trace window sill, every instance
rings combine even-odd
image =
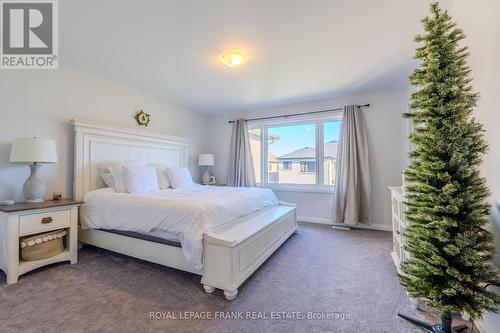
[[[267,188],[268,188],[274,191],[291,192],[317,193],[332,194],[334,193],[334,187],[318,187],[296,186],[273,186],[269,185],[267,186],[261,186]]]

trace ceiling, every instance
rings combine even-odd
[[[421,30],[420,19],[426,15],[430,1],[424,0],[230,0],[104,0],[59,0],[60,64],[93,72],[99,75],[145,91],[193,111],[208,113],[224,113],[331,97],[355,91],[371,85],[392,84],[404,84],[413,64],[414,35]],[[249,53],[249,61],[242,68],[232,69],[222,64],[218,58],[221,51],[236,49]],[[448,8],[453,0],[441,0],[442,7]]]

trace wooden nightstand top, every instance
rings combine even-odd
[[[66,206],[79,205],[84,202],[65,199],[58,201],[46,201],[38,203],[16,203],[12,205],[8,205],[2,206],[0,204],[0,212],[9,213],[14,213],[24,211],[43,209],[47,209]]]

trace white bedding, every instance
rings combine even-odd
[[[138,194],[119,193],[111,188],[101,189],[87,193],[84,199],[85,203],[81,210],[81,220],[83,229],[112,229],[159,235],[163,233],[177,234],[181,243],[183,252],[188,262],[196,269],[202,269],[202,236],[204,232],[237,218],[278,203],[276,196],[271,190],[259,188],[243,188],[204,186],[198,185],[192,189],[170,189],[152,193]]]

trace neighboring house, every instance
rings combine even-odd
[[[279,166],[275,176],[273,177],[276,183],[289,184],[316,184],[316,163],[315,148],[309,147],[305,147],[277,157],[277,159]],[[330,141],[324,145],[324,185],[335,185],[335,179],[337,148],[337,141]]]
[[[273,153],[268,152],[268,171],[271,172],[275,172],[279,171],[279,162],[277,159],[276,155],[272,154]]]
[[[269,152],[268,159],[268,183],[294,184],[316,184],[316,164],[315,149],[310,147],[305,147],[280,156],[277,156]],[[337,141],[330,141],[324,145],[324,185],[335,185],[335,173],[337,150]],[[260,183],[261,175],[261,133],[259,128],[249,130],[250,145],[252,153],[256,181]],[[268,131],[268,146],[281,138],[277,135]]]
[[[260,152],[261,148],[261,132],[259,128],[254,129],[249,129],[249,138],[252,155],[256,181],[259,183],[261,179],[261,156]],[[268,169],[270,174],[278,171],[278,162],[275,155],[269,152],[269,159],[268,157],[269,164]],[[272,144],[280,138],[279,136],[271,132],[268,132],[268,144]]]

